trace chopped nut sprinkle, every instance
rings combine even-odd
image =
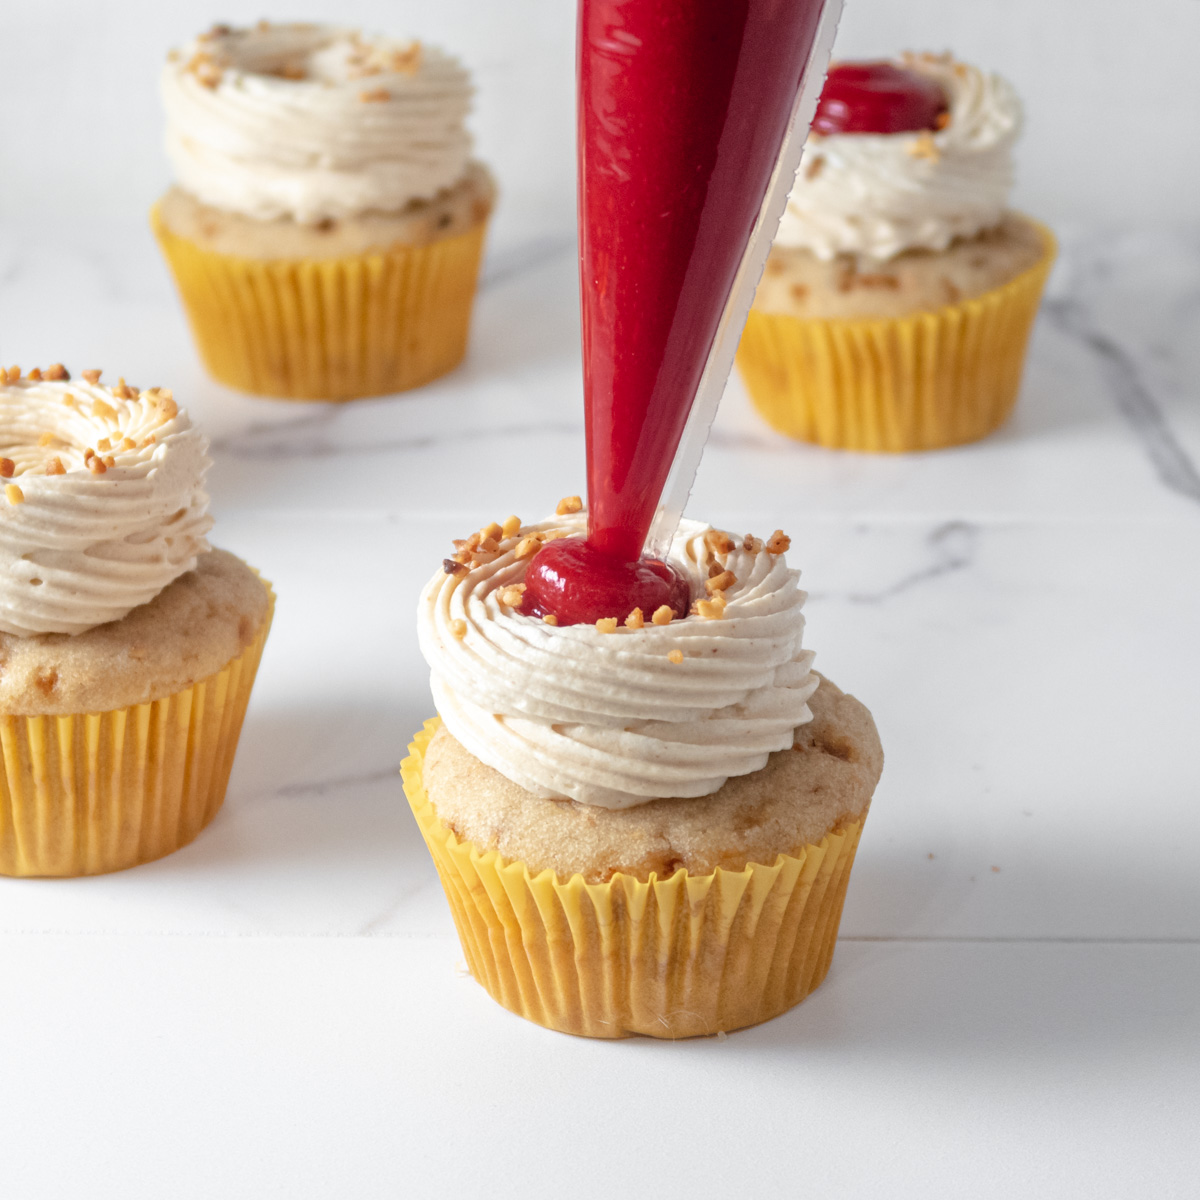
[[[453,575],[464,572],[468,569],[464,564],[454,559],[447,558],[443,560],[443,568],[446,575]]]
[[[540,549],[541,543],[535,536],[527,536],[518,543],[515,549],[515,555],[517,559],[523,559],[531,557]]]
[[[137,443],[132,438],[126,437],[122,440],[121,447],[122,450],[133,450],[137,448]]]
[[[936,128],[940,131],[948,127],[951,121],[951,115],[948,110],[939,114],[935,119]]]
[[[791,542],[789,537],[782,530],[777,529],[772,536],[766,543],[766,550],[773,555],[778,555],[784,553],[790,548]]]
[[[708,619],[719,619],[723,617],[727,606],[727,602],[722,592],[718,592],[709,600],[697,600],[693,607],[693,611],[700,617]]]
[[[38,443],[39,447],[46,447],[55,444],[59,441],[57,435],[50,431],[45,431],[39,436]]]
[[[667,657],[670,662],[677,665],[682,663],[684,660],[683,650],[675,649],[670,651]]]
[[[44,378],[49,381],[65,381],[70,379],[70,375],[61,363],[54,363],[49,366],[44,373]]]
[[[556,508],[556,515],[560,516],[573,514],[581,512],[583,507],[581,496],[575,495],[566,497],[560,500]]]
[[[514,608],[519,607],[522,603],[525,590],[525,584],[514,584],[503,588],[499,593],[499,599],[501,604],[507,607]]]
[[[116,465],[114,456],[110,454],[104,456],[104,463],[107,468],[114,468]]]
[[[92,414],[95,418],[110,420],[115,420],[117,415],[116,411],[102,399],[96,399],[93,404],[92,409]]]
[[[102,370],[98,369],[90,369],[82,372],[81,377],[87,382],[93,385],[98,384],[102,374]]]
[[[161,389],[156,397],[156,404],[164,420],[174,419],[178,414],[178,405],[174,402],[172,391],[168,389]]]
[[[467,632],[467,624],[465,620],[461,619],[455,619],[450,622],[450,631],[456,639],[462,640],[465,636]]]
[[[35,367],[30,370],[27,374],[27,378],[31,381],[40,381],[43,379],[43,375],[40,369]]]
[[[941,156],[940,151],[930,132],[926,130],[917,135],[907,146],[907,151],[912,157],[926,159],[932,162],[938,162]]]
[[[88,468],[93,474],[100,475],[105,473],[107,469],[106,464],[103,459],[93,453],[91,457],[86,459],[86,464]]]
[[[514,515],[510,515],[504,522],[502,528],[502,537],[509,538],[515,536],[519,531],[522,525],[520,518]]]
[[[118,385],[112,389],[112,393],[116,398],[126,400],[134,398],[134,392],[126,383],[124,377],[119,377]]]
[[[470,563],[472,555],[468,552],[458,552],[449,557],[453,562],[464,565]]]
[[[9,503],[15,505],[23,503],[26,499],[22,490],[17,484],[7,484],[5,487],[5,494]]]
[[[489,536],[483,538],[479,544],[478,549],[483,552],[490,554],[496,554],[499,550],[499,544],[495,538]]]
[[[479,530],[481,542],[485,542],[489,540],[496,542],[503,536],[503,528],[498,522],[493,522]]]
[[[558,617],[552,613],[550,614],[546,614],[543,618],[544,623],[551,626],[558,626]]]
[[[365,103],[384,102],[390,100],[391,94],[389,90],[385,88],[377,88],[362,92],[359,96],[360,101]]]
[[[15,365],[8,368],[4,372],[4,381],[9,384],[17,383],[21,379],[22,373],[20,366]]]
[[[671,607],[667,604],[663,604],[656,609],[652,616],[652,623],[659,626],[668,625],[673,619],[674,613]]]
[[[7,478],[11,478],[15,471],[15,462],[8,458],[0,458],[0,477]]]
[[[598,633],[605,634],[617,632],[618,621],[616,617],[602,618],[596,621],[596,628]]]
[[[65,393],[63,397],[63,404],[69,408],[77,408],[78,404],[75,396],[70,393]]]
[[[727,589],[734,586],[737,582],[736,576],[730,570],[725,570],[718,575],[707,580],[705,584],[706,592],[710,595]]]
[[[643,613],[641,607],[636,607],[626,618],[624,623],[627,628],[634,629],[642,629],[645,623]]]
[[[109,451],[111,448],[111,441],[107,438],[102,438],[97,443],[96,447],[98,451]]]
[[[65,474],[65,468],[61,460],[58,456],[54,456],[48,462],[46,466],[46,475],[58,475]]]
[[[156,443],[156,436],[150,433],[140,444],[140,448],[146,448]]]
[[[704,536],[704,543],[711,553],[716,554],[727,555],[735,550],[735,544],[729,534],[723,531],[715,529],[709,529]]]
[[[758,554],[763,548],[762,540],[750,534],[746,534],[743,539],[742,548],[745,553]]]

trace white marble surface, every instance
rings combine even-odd
[[[692,513],[741,530],[788,529],[810,593],[809,636],[820,667],[875,710],[889,759],[856,866],[833,972],[810,1002],[761,1029],[689,1044],[593,1044],[544,1032],[504,1013],[464,974],[450,919],[395,771],[409,736],[432,710],[412,628],[416,594],[452,536],[513,511],[531,518],[582,485],[582,429],[572,246],[560,237],[500,238],[490,258],[468,365],[418,394],[334,408],[252,400],[225,392],[202,376],[163,268],[138,216],[88,222],[51,216],[0,226],[0,361],[28,365],[59,359],[173,387],[215,437],[215,541],[245,556],[277,584],[279,607],[224,811],[196,843],[168,860],[106,879],[0,882],[0,1116],[3,1194],[14,1198],[540,1196],[600,1186],[673,1195],[738,1187],[774,1195],[1115,1197],[1192,1195],[1200,1103],[1200,776],[1194,748],[1200,721],[1200,235],[1069,227],[1015,420],[985,444],[924,457],[858,458],[786,443],[759,424],[736,381],[727,393],[693,497]]]

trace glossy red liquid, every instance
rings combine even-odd
[[[595,549],[581,537],[550,542],[532,560],[525,577],[526,587],[521,612],[535,617],[553,613],[560,625],[588,623],[615,616],[621,622],[636,608],[640,608],[647,623],[660,605],[667,604],[678,618],[687,616],[690,600],[688,583],[669,566],[657,560],[622,561]]]
[[[941,119],[948,110],[948,97],[937,82],[917,72],[904,69],[888,61],[839,63],[829,70],[812,128],[814,132],[825,135],[843,133],[885,134],[939,129]]]
[[[727,299],[769,185],[815,36],[824,0],[580,0],[578,76],[579,206],[583,348],[589,503],[589,545],[624,565],[638,560],[656,510]],[[623,605],[598,615],[619,615]]]

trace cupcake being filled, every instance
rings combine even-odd
[[[741,343],[738,362],[752,400],[770,424],[792,436],[839,448],[885,451],[928,449],[976,440],[1004,423],[1017,399],[1028,337],[1054,253],[1054,239],[1044,227],[1007,207],[1014,176],[1013,149],[1023,120],[1019,100],[1007,81],[945,55],[922,54],[887,62],[839,64],[830,72],[804,156]]]
[[[471,158],[472,142],[465,125],[473,90],[468,72],[454,57],[427,45],[325,26],[263,23],[248,29],[217,27],[167,59],[162,82],[169,154],[177,181],[154,209],[152,224],[174,274],[200,353],[215,379],[247,392],[298,399],[343,399],[401,391],[427,383],[455,367],[465,354],[484,236],[496,192],[489,172]]]
[[[811,670],[813,655],[803,645],[805,595],[785,560],[788,538],[739,536],[685,520],[672,543],[665,566],[687,585],[684,616],[665,605],[572,625],[531,602],[528,565],[544,547],[564,538],[581,545],[587,517],[568,501],[551,520],[525,527],[513,517],[457,542],[421,598],[418,627],[438,714],[414,743],[403,770],[409,799],[440,874],[472,973],[501,1004],[552,1029],[598,1037],[706,1035],[766,1020],[797,1004],[828,971],[855,848],[882,765],[882,751],[868,710]]]
[[[114,871],[169,854],[192,839],[215,815],[223,800],[247,703],[274,607],[272,591],[245,562],[208,544],[207,442],[166,389],[101,385],[99,371],[86,371],[76,381],[58,364],[44,371],[9,368],[0,380],[0,698],[0,875],[69,876]]]

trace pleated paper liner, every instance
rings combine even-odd
[[[0,874],[12,876],[83,876],[116,871],[162,857],[187,844],[213,819],[223,802],[246,709],[275,607],[272,591],[268,611],[252,643],[220,671],[186,689],[159,700],[104,713],[28,717],[0,713]]]
[[[1038,224],[1044,247],[1039,261],[1007,283],[973,299],[905,317],[862,320],[805,318],[751,310],[739,348],[737,363],[754,406],[772,427],[789,436],[833,448],[875,452],[930,450],[974,441],[997,429],[1010,415],[1018,396],[1028,340],[1057,245],[1050,231]]]
[[[209,373],[222,384],[254,394],[301,400],[346,400],[407,390],[429,382],[456,367],[465,355],[487,219],[464,232],[423,245],[398,245],[375,253],[331,259],[262,260],[215,253],[169,231],[155,206],[150,221],[176,281],[198,349]]]
[[[417,735],[401,768],[405,790],[444,887],[471,973],[503,1007],[557,1031],[599,1038],[619,1038],[634,1034],[675,1038],[727,1031],[765,1021],[796,1005],[822,982],[831,962],[848,879],[862,827],[861,819],[792,855],[779,855],[774,865],[752,864],[741,870],[694,876],[682,868],[666,880],[652,875],[647,883],[620,873],[604,884],[588,884],[578,875],[563,883],[549,869],[533,876],[525,865],[463,841],[439,821],[421,779],[425,750],[441,722],[433,718]]]

